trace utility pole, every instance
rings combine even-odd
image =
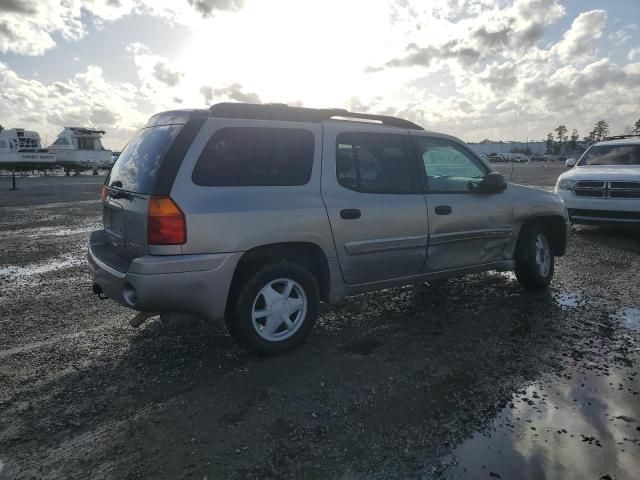
[[[512,153],[514,152],[515,146],[516,133],[517,119],[517,112],[518,111],[514,110],[514,127],[513,140]],[[514,171],[514,157],[511,157],[511,181],[513,181]]]
[[[12,188],[9,190],[17,190],[16,185],[16,179],[15,164],[12,169]]]

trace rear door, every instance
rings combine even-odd
[[[425,264],[428,227],[425,201],[417,181],[416,166],[408,135],[405,130],[376,126],[352,125],[341,122],[327,122],[324,127],[322,193],[329,217],[339,261],[345,283],[359,284],[418,274]]]
[[[501,193],[488,194],[480,193],[473,189],[490,170],[481,160],[462,144],[449,138],[412,134],[415,144],[422,177],[425,182],[430,231],[426,270],[432,272],[466,267],[490,263],[505,259],[504,252],[513,235],[512,224],[512,205],[507,194]]]
[[[107,180],[108,194],[103,206],[103,218],[105,231],[112,250],[118,255],[128,260],[147,254],[148,250],[147,239],[147,214],[149,197],[153,193],[161,166],[166,154],[184,125],[178,124],[149,126],[137,132],[124,149],[114,165]]]

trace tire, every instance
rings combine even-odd
[[[554,275],[554,258],[548,233],[542,225],[538,224],[525,227],[521,233],[516,249],[515,256],[515,274],[517,279],[522,286],[528,289],[543,289],[548,287]]]
[[[284,261],[278,263],[265,265],[246,277],[239,290],[232,316],[227,323],[230,334],[244,347],[259,354],[273,355],[285,352],[298,346],[306,339],[314,325],[318,315],[320,297],[318,283],[314,275],[304,266]]]

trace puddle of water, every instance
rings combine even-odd
[[[640,389],[640,380],[630,368],[607,375],[599,375],[594,372],[576,373],[555,381],[534,384],[514,395],[509,405],[503,409],[483,432],[475,434],[459,445],[443,463],[447,479],[503,478],[529,480],[549,478],[567,479],[606,478],[636,478],[640,468],[640,403],[637,393]]]
[[[563,307],[570,308],[577,307],[582,299],[582,294],[578,292],[553,292],[552,295],[556,303]]]
[[[630,307],[626,307],[619,309],[615,316],[622,321],[624,326],[631,330],[640,331],[640,308]]]
[[[9,265],[11,266],[0,267],[0,276],[19,277],[26,277],[50,272],[82,264],[85,260],[81,258],[68,258],[64,259],[53,260],[47,263],[19,266]]]

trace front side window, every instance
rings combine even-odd
[[[580,166],[603,165],[608,165],[612,166],[617,165],[621,166],[630,165],[640,165],[640,145],[601,145],[599,146],[593,146],[583,155],[578,164]]]
[[[468,151],[454,142],[444,139],[424,137],[417,137],[418,153],[422,160],[427,177],[428,188],[430,193],[458,193],[471,192],[483,179],[487,173],[487,168]]]
[[[363,193],[394,194],[411,193],[412,189],[407,143],[405,136],[394,134],[383,134],[346,132],[338,135],[337,139],[336,162],[336,173],[339,184],[346,188]]]
[[[310,180],[313,164],[315,141],[314,135],[309,130],[289,128],[239,127],[227,127],[216,131],[204,148],[195,166],[192,177],[194,184],[205,186],[298,186],[307,184]]]

